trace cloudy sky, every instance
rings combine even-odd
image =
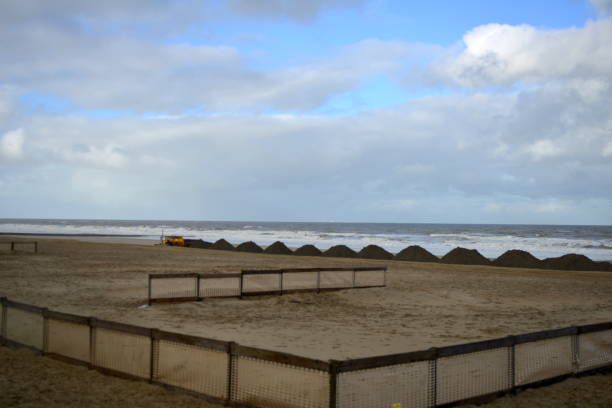
[[[482,0],[412,2],[385,0],[188,0],[81,1],[77,0],[1,0],[0,27],[0,218],[85,218],[483,223],[612,224],[612,0],[520,0],[497,2]]]

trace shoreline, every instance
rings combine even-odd
[[[72,240],[84,242],[120,244],[147,245],[155,245],[160,243],[159,239],[148,238],[143,236],[131,235],[117,235],[95,234],[55,234],[33,233],[6,233],[0,232],[0,242],[7,241],[3,238],[16,238],[18,239],[31,238],[61,240]]]

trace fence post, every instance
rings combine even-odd
[[[437,369],[438,349],[434,347],[430,349],[433,351],[433,359],[429,360],[430,382],[430,407],[437,407]]]
[[[95,328],[95,320],[97,320],[93,317],[89,317],[88,321],[90,332],[90,361],[89,368],[91,369],[95,368],[95,333],[96,335]]]
[[[384,268],[383,277],[383,287],[386,287],[387,279],[387,267]]]
[[[510,392],[514,393],[516,386],[516,352],[515,354],[516,337],[512,335],[508,336],[511,344],[508,348],[508,366],[509,384],[508,384]]]
[[[196,286],[196,295],[198,298],[198,300],[203,300],[204,298],[205,297],[200,297],[200,275],[198,272],[198,282]]]
[[[281,269],[279,272],[279,282],[280,292],[280,296],[282,296],[283,292],[283,284],[284,270]]]
[[[234,391],[233,383],[238,379],[235,380],[235,376],[236,374],[234,368],[234,357],[236,342],[228,342],[228,367],[227,388],[227,392],[226,405],[230,405],[232,400],[232,395]]]
[[[337,404],[337,383],[338,369],[339,361],[335,360],[329,360],[329,408],[336,408]]]
[[[317,293],[320,293],[320,277],[321,271],[319,270],[317,270]]]
[[[195,296],[198,300],[202,300],[200,298],[200,276],[198,273],[196,279],[195,292],[196,290],[196,296]]]
[[[152,281],[151,274],[149,274],[148,277],[148,306],[151,306],[151,302],[152,290],[151,285]]]
[[[6,335],[6,331],[7,311],[6,302],[7,298],[5,297],[1,297],[0,300],[0,304],[2,304],[2,312],[0,330],[0,345],[4,345],[4,343]]]
[[[243,299],[243,283],[244,271],[242,270],[240,274],[240,283],[239,287],[240,291],[240,299]]]
[[[36,240],[34,243],[34,252],[37,253],[38,251],[38,243]]]
[[[356,286],[356,271],[357,270],[353,269],[353,278],[352,287],[355,288]]]
[[[41,313],[43,317],[43,340],[42,355],[44,355],[48,353],[49,341],[49,329],[48,308],[43,308],[41,312]]]
[[[15,242],[13,241],[11,241],[11,252],[14,252],[15,250]]]
[[[150,366],[149,379],[149,383],[153,383],[157,369],[158,360],[159,352],[159,342],[155,338],[154,333],[159,329],[151,329],[151,333],[150,338],[151,342],[150,353]]]

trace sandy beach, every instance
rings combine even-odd
[[[86,242],[79,240],[37,238],[40,253],[34,254],[24,250],[13,254],[0,246],[0,295],[56,310],[224,340],[321,359],[341,359],[397,353],[581,324],[612,321],[612,273],[538,270],[353,259],[264,255],[186,248],[154,246],[150,243]],[[148,274],[186,272],[213,273],[229,273],[258,268],[380,266],[389,267],[386,288],[348,290],[318,294],[313,293],[240,299],[217,299],[191,303],[146,305]],[[596,381],[592,379],[571,379],[580,383]],[[21,237],[17,239],[32,241],[33,237]],[[608,404],[612,399],[612,391],[608,391]]]

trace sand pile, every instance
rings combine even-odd
[[[609,270],[609,263],[605,262],[596,262],[585,256],[580,254],[567,254],[560,257],[548,258],[543,261],[544,268],[547,269],[574,270],[590,271],[605,270],[603,271]]]
[[[205,241],[201,239],[185,239],[185,246],[187,247],[198,248],[207,249],[211,247],[212,243]]]
[[[317,248],[313,245],[307,244],[309,245],[304,245],[296,250],[294,251],[294,255],[299,256],[320,256],[322,255],[322,251]]]
[[[271,245],[266,248],[263,252],[267,254],[293,255],[293,253],[284,243],[280,241],[276,241]]]
[[[242,252],[258,253],[262,253],[263,249],[255,243],[252,241],[248,241],[240,244],[236,247],[236,250]]]
[[[380,259],[389,260],[393,259],[393,254],[380,247],[376,245],[368,245],[361,250],[357,255],[359,258],[370,259]]]
[[[491,263],[488,259],[481,255],[477,250],[473,249],[469,249],[458,247],[449,252],[445,256],[441,258],[441,263],[454,264],[477,265],[490,265]]]
[[[234,246],[224,239],[220,239],[214,243],[210,248],[210,249],[219,250],[228,250],[232,251],[236,249]]]
[[[394,259],[397,260],[419,262],[440,262],[440,259],[422,247],[413,245],[406,248],[401,251],[395,255]]]
[[[537,258],[530,253],[526,251],[520,250],[508,250],[503,254],[493,261],[492,265],[506,267],[531,268],[543,268],[543,262]]]
[[[330,248],[322,254],[324,256],[333,257],[352,258],[357,258],[357,253],[353,250],[344,245],[337,245]]]

